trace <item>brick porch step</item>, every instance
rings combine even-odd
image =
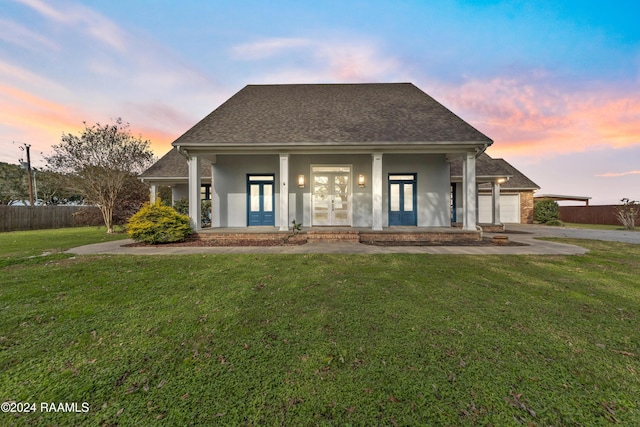
[[[445,232],[439,232],[435,231],[427,232],[398,233],[382,232],[363,232],[360,237],[360,242],[369,244],[384,243],[389,243],[396,242],[404,244],[419,243],[448,243],[480,241],[482,237],[480,233],[475,231],[450,230]]]
[[[316,242],[320,241],[327,242],[351,242],[360,243],[360,235],[359,231],[347,230],[338,230],[340,231],[333,230],[329,230],[325,231],[321,230],[315,230],[306,232],[307,242]]]

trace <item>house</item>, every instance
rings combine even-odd
[[[482,154],[493,141],[411,83],[385,84],[324,84],[248,85],[173,142],[173,149],[140,176],[151,185],[153,199],[159,185],[172,185],[174,198],[187,197],[193,226],[199,229],[200,203],[195,202],[203,197],[212,199],[212,228],[268,226],[287,231],[293,220],[306,226],[362,227],[377,230],[392,226],[449,227],[455,222],[460,222],[464,230],[475,230],[478,222],[478,202],[485,203],[478,195],[478,184],[488,184],[490,206],[494,207],[490,222],[499,223],[501,183],[515,175],[506,162],[491,162]],[[490,170],[477,176],[476,168],[486,163]]]
[[[493,159],[493,161],[498,162],[507,173],[508,177],[507,181],[501,184],[500,189],[500,218],[499,222],[506,223],[512,223],[533,224],[534,220],[534,193],[541,188],[504,159]],[[486,207],[491,203],[491,192],[490,183],[479,184],[479,223],[485,223],[490,222],[491,218],[489,211]]]
[[[485,153],[481,153],[476,160],[476,179],[478,186],[478,220],[479,224],[500,223],[512,223],[533,224],[533,218],[534,194],[540,187],[512,165],[503,159],[494,159]],[[461,213],[460,203],[462,203],[458,188],[462,180],[462,163],[459,159],[451,163],[452,203],[452,220],[455,224],[457,216]],[[499,184],[500,192],[499,205],[497,209],[493,206],[494,200],[492,196],[495,184]]]

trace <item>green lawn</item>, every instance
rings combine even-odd
[[[6,239],[22,240],[22,233],[0,233],[0,250],[10,261],[0,271],[0,401],[36,402],[38,412],[25,414],[0,413],[0,425],[292,425],[530,425],[535,426],[640,425],[640,246],[577,240],[591,251],[584,256],[318,255],[204,255],[153,257],[131,256],[72,256],[60,253],[30,258],[36,249],[7,248]],[[88,402],[89,413],[41,413],[40,402]],[[65,239],[63,231],[48,243],[54,250],[87,242],[90,232]],[[38,252],[48,248],[46,243],[39,243]],[[93,239],[105,237],[94,230]]]
[[[589,229],[602,230],[609,230],[630,231],[625,229],[622,225],[618,225],[596,224],[592,224],[570,223],[564,223],[564,227],[577,228]],[[637,227],[634,231],[640,231]]]
[[[106,227],[88,227],[66,228],[46,230],[38,230],[14,232],[0,232],[0,255],[4,260],[29,256],[36,256],[40,255],[44,252],[60,252],[75,247],[87,244],[96,243],[128,238],[125,232],[121,232],[110,234],[106,234]]]

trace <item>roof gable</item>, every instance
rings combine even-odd
[[[486,153],[481,153],[476,160],[476,177],[482,177],[484,182],[479,182],[478,186],[483,189],[489,186],[485,179],[505,177],[510,178],[500,186],[504,189],[521,190],[536,190],[540,187],[521,172],[505,160],[500,158],[496,159],[492,158]],[[455,179],[462,179],[462,159],[456,159],[451,162],[450,171],[451,177]]]
[[[182,178],[186,179],[188,176],[188,163],[185,157],[179,153],[175,147],[167,153],[141,174],[139,178],[147,179],[152,178]],[[203,158],[200,159],[201,177],[209,177],[211,174],[211,162]]]
[[[248,85],[203,119],[175,141],[173,146],[203,146],[221,144],[369,143],[411,143],[466,142],[492,144],[491,140],[431,97],[410,83],[370,84],[303,84],[281,85]]]
[[[500,158],[501,159],[493,159],[493,161],[498,162],[500,166],[508,172],[511,177],[507,182],[501,186],[506,189],[531,190],[538,190],[540,187],[521,172],[505,160]]]

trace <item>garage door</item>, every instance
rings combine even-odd
[[[520,223],[520,198],[519,194],[508,194],[500,196],[500,219],[502,223]],[[492,221],[491,209],[492,203],[492,197],[489,195],[479,195],[479,223],[491,223]]]

